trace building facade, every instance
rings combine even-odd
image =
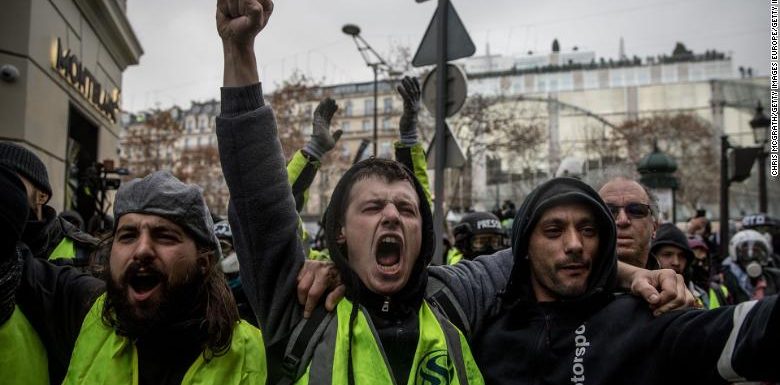
[[[0,140],[15,142],[32,150],[43,160],[47,168],[53,193],[49,204],[58,210],[75,209],[87,220],[95,213],[94,192],[87,187],[96,183],[94,169],[97,162],[116,159],[120,125],[119,109],[121,101],[122,73],[128,66],[137,64],[143,50],[126,16],[126,0],[30,0],[5,2],[0,17],[0,63],[3,75],[0,81]]]
[[[758,103],[768,106],[769,97],[768,77],[752,77],[752,69],[734,68],[729,55],[715,51],[694,54],[678,43],[671,55],[643,58],[622,56],[617,60],[597,59],[594,53],[573,51],[563,54],[555,41],[551,53],[517,58],[508,58],[495,55],[471,58],[462,63],[468,75],[470,96],[478,94],[498,100],[496,108],[523,112],[529,119],[539,119],[545,123],[544,143],[530,160],[510,151],[485,151],[474,155],[472,193],[473,205],[489,209],[507,198],[519,200],[539,181],[554,175],[564,161],[580,160],[582,174],[597,173],[608,165],[623,162],[633,157],[623,151],[608,157],[599,145],[599,138],[608,138],[625,122],[645,118],[681,115],[691,116],[712,127],[710,137],[700,138],[718,152],[721,135],[728,135],[732,144],[738,146],[755,146],[749,122]],[[731,206],[735,216],[754,210],[757,193],[757,179],[755,175],[743,184],[734,187]],[[677,137],[661,137],[651,132],[640,139],[648,150],[654,141],[675,141]],[[717,213],[717,199],[700,203],[712,213]],[[769,196],[780,196],[779,186],[770,186]],[[770,204],[770,212],[780,212],[780,207]],[[688,214],[683,207],[681,218]],[[623,165],[636,169],[633,164]],[[459,124],[456,116],[453,125]]]

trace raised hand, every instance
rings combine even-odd
[[[247,86],[259,82],[259,76],[257,72],[257,64],[253,46],[256,35],[266,26],[273,11],[273,0],[218,0],[216,13],[217,29],[223,43],[224,63],[224,76],[223,85],[227,87]]]
[[[417,129],[417,117],[420,108],[421,90],[420,84],[416,77],[407,76],[402,79],[401,84],[396,87],[403,100],[404,109],[400,122],[399,129],[402,143],[409,145],[417,143],[418,136]]]
[[[252,45],[254,38],[267,24],[273,10],[273,2],[270,0],[218,0],[216,17],[219,36],[223,39],[223,44],[230,44],[238,46]]]
[[[324,154],[333,149],[343,132],[341,130],[337,130],[331,133],[330,128],[332,118],[339,107],[334,100],[330,98],[325,98],[319,104],[315,110],[313,117],[313,129],[310,139],[305,145],[304,150],[311,155],[320,160]]]

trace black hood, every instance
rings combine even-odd
[[[616,229],[614,221],[606,205],[595,190],[583,182],[574,178],[560,177],[551,180],[539,186],[529,194],[518,211],[514,220],[511,239],[514,259],[514,264],[505,295],[505,303],[510,306],[519,303],[536,302],[530,279],[530,264],[526,258],[531,234],[536,224],[546,210],[562,204],[577,203],[584,204],[594,210],[599,231],[599,252],[592,265],[586,292],[582,296],[570,301],[581,301],[612,292],[616,286],[617,263],[616,250]]]
[[[400,291],[391,296],[391,312],[402,311],[416,311],[423,298],[427,279],[427,266],[431,261],[435,247],[435,240],[432,213],[423,188],[412,172],[401,163],[386,159],[370,158],[355,164],[342,176],[334,190],[326,213],[324,226],[327,245],[331,258],[339,270],[346,288],[346,297],[353,302],[357,301],[370,309],[377,309],[381,307],[386,298],[370,291],[350,268],[347,259],[346,245],[336,242],[343,224],[340,219],[345,213],[349,203],[349,194],[352,186],[359,180],[363,179],[368,175],[375,175],[374,170],[385,168],[396,169],[398,174],[411,181],[419,199],[419,210],[422,220],[420,254],[414,265],[409,279],[405,287]]]
[[[686,265],[685,278],[689,280],[689,271],[692,265],[694,258],[694,254],[688,243],[688,240],[684,233],[675,225],[671,223],[666,223],[659,226],[651,246],[649,260],[657,260],[655,256],[662,246],[668,245],[677,247],[683,251],[687,262]]]

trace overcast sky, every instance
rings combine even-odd
[[[454,5],[477,47],[477,55],[485,54],[488,43],[491,54],[524,55],[530,50],[541,53],[549,52],[553,38],[559,39],[562,51],[566,52],[577,46],[580,51],[594,51],[598,57],[618,58],[619,38],[624,38],[626,55],[642,57],[670,53],[678,40],[697,53],[712,49],[732,54],[735,71],[739,66],[752,67],[758,75],[767,75],[769,66],[769,8],[767,0],[453,0]],[[260,74],[266,91],[270,91],[297,69],[327,84],[372,80],[372,72],[365,65],[352,40],[341,32],[342,25],[353,22],[362,28],[362,36],[381,54],[388,55],[394,46],[408,46],[414,53],[436,8],[436,0],[419,4],[412,0],[277,0],[271,20],[256,42]],[[144,49],[139,65],[128,67],[123,77],[123,109],[133,111],[176,104],[187,108],[194,101],[217,98],[222,76],[221,45],[215,29],[215,0],[127,0],[128,18]]]

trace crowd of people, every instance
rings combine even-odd
[[[421,94],[418,79],[406,76],[397,87],[404,103],[394,160],[374,158],[358,161],[342,176],[331,195],[320,235],[306,234],[299,215],[324,155],[335,147],[342,132],[329,128],[338,104],[326,97],[314,111],[311,139],[285,164],[272,107],[264,103],[254,42],[273,14],[272,0],[218,0],[216,18],[224,53],[224,79],[217,133],[221,164],[230,193],[228,220],[213,218],[199,189],[162,170],[122,184],[113,203],[113,229],[101,240],[85,234],[46,204],[53,193],[44,163],[27,148],[0,142],[0,376],[9,384],[521,384],[533,383],[609,384],[724,383],[744,381],[780,381],[780,371],[773,358],[780,343],[780,312],[776,300],[780,274],[768,217],[750,222],[730,239],[728,256],[719,256],[705,216],[697,214],[684,230],[672,224],[659,224],[657,203],[651,191],[629,177],[616,177],[596,187],[569,177],[553,178],[535,187],[518,208],[508,200],[499,211],[466,213],[453,228],[446,265],[431,265],[436,247],[425,153],[416,130]]]

